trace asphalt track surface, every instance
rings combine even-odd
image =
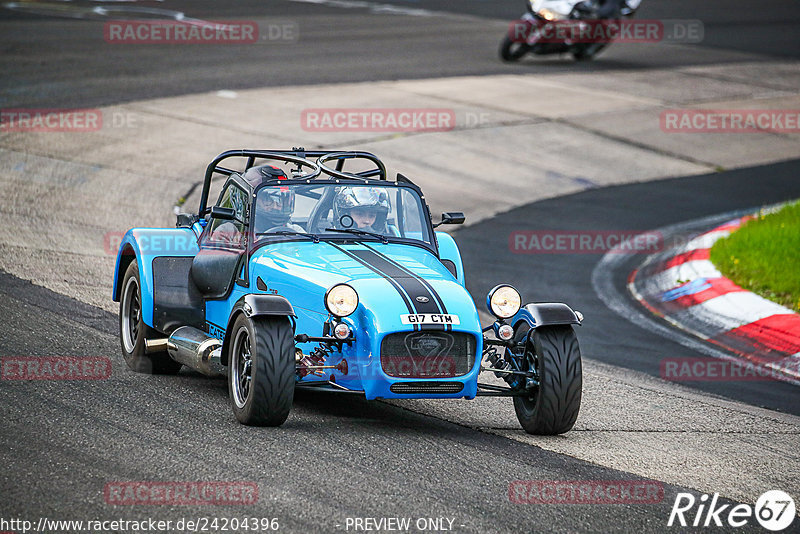
[[[511,252],[509,238],[513,232],[525,230],[582,232],[595,231],[630,235],[708,216],[746,209],[754,209],[800,196],[800,160],[707,175],[596,189],[522,206],[495,218],[481,222],[455,234],[464,257],[468,286],[477,303],[499,280],[512,279],[521,281],[517,288],[526,301],[550,302],[563,300],[585,315],[586,319],[578,331],[583,353],[604,362],[658,376],[662,358],[698,357],[697,352],[636,326],[609,310],[592,287],[592,272],[600,258],[600,254],[520,254]],[[751,404],[798,415],[800,394],[796,386],[779,382],[732,382],[694,381],[692,387]],[[629,273],[644,261],[645,255],[634,255],[613,274],[614,284],[621,294],[627,294],[626,284]],[[632,307],[640,307],[631,298]]]
[[[48,17],[0,8],[0,106],[29,107],[91,107],[144,99],[226,89],[470,75],[597,71],[730,63],[739,59],[741,51],[791,59],[800,56],[800,3],[783,0],[769,0],[755,4],[741,0],[698,2],[691,0],[645,0],[637,16],[641,19],[698,19],[704,24],[704,40],[697,46],[664,50],[635,44],[611,46],[597,61],[576,64],[570,59],[532,59],[509,66],[498,61],[497,49],[509,22],[523,14],[523,1],[480,1],[454,2],[443,0],[364,2],[245,1],[225,2],[175,0],[142,4],[209,20],[253,20],[263,25],[284,22],[296,23],[299,38],[278,44],[173,46],[108,44],[103,39],[104,24],[113,16],[91,20]],[[375,16],[375,8],[387,5],[410,10],[427,10],[434,16]],[[92,2],[64,2],[59,11],[66,18],[70,6],[97,5]]]
[[[117,317],[7,275],[0,275],[0,287],[5,304],[0,310],[4,330],[13,329],[15,335],[0,347],[0,356],[65,354],[110,356],[114,362],[110,381],[4,383],[1,390],[4,414],[0,439],[1,483],[0,517],[71,519],[178,519],[182,517],[277,517],[286,531],[344,531],[346,517],[449,517],[459,532],[586,532],[659,531],[680,488],[664,485],[664,501],[656,505],[556,506],[519,505],[508,502],[509,483],[514,480],[633,480],[637,477],[381,403],[343,394],[299,392],[288,422],[278,429],[242,427],[232,417],[224,379],[211,380],[184,369],[178,377],[155,377],[130,373],[118,357]],[[121,480],[199,480],[251,481],[259,485],[259,506],[170,507],[108,506],[103,501],[104,484]]]
[[[508,483],[517,479],[561,480],[634,478],[628,474],[391,406],[333,394],[298,394],[290,420],[280,430],[243,428],[232,417],[224,381],[207,379],[185,370],[177,377],[150,377],[127,372],[120,358],[115,316],[1,273],[0,356],[110,356],[115,363],[110,381],[73,383],[4,383],[0,391],[4,413],[0,441],[0,517],[97,519],[99,514],[130,519],[244,515],[241,507],[157,507],[109,507],[103,501],[103,484],[116,480],[243,480],[259,484],[259,506],[244,510],[246,516],[277,517],[286,531],[338,531],[347,516],[450,517],[459,531],[661,532],[678,488],[666,485],[663,504],[643,506],[524,506],[508,502]],[[292,2],[239,2],[234,11],[213,2],[169,2],[166,6],[201,18],[280,17],[298,21],[303,37],[296,45],[237,47],[233,55],[230,49],[196,50],[97,46],[103,22],[44,17],[1,10],[0,106],[35,107],[90,106],[219,89],[457,75],[664,66],[733,61],[742,50],[778,57],[798,57],[800,4],[775,1],[760,3],[755,14],[751,2],[644,2],[641,18],[699,18],[706,24],[706,41],[695,51],[653,56],[636,47],[612,47],[599,61],[584,65],[555,61],[502,65],[495,56],[501,33],[480,31],[480,16],[507,22],[520,14],[523,2],[395,2],[406,7],[460,12],[471,17],[398,17],[395,23],[371,15],[366,7],[349,9]],[[478,302],[495,280],[530,275],[521,290],[529,300],[564,300],[586,313],[586,324],[578,331],[585,355],[655,375],[662,354],[696,356],[683,347],[634,326],[607,309],[591,289],[591,272],[599,257],[590,255],[513,256],[508,249],[508,233],[519,229],[644,230],[730,210],[748,208],[800,196],[798,161],[755,169],[594,190],[529,205],[457,232],[471,289]],[[797,414],[796,389],[776,383],[696,384],[699,389],[761,406]],[[628,274],[623,268],[614,277],[619,286]]]
[[[514,480],[632,480],[635,476],[395,407],[340,394],[298,393],[289,421],[279,429],[244,428],[232,418],[224,380],[211,380],[186,370],[176,377],[153,377],[129,372],[119,358],[116,316],[2,273],[0,318],[3,334],[0,356],[32,355],[109,356],[114,363],[111,380],[95,382],[4,382],[0,393],[4,412],[0,446],[1,517],[80,519],[173,520],[208,517],[278,517],[284,531],[342,531],[347,517],[444,517],[453,519],[457,532],[661,532],[678,488],[666,484],[663,503],[655,505],[517,505],[508,501],[508,484]],[[638,228],[775,201],[799,193],[797,181],[785,180],[799,169],[797,162],[715,175],[694,180],[681,179],[590,191],[524,207],[458,232],[476,301],[492,282],[484,273],[498,279],[525,271],[536,275],[520,290],[541,300],[562,297],[583,310],[588,320],[578,332],[585,355],[656,374],[658,357],[668,349],[676,355],[687,354],[682,347],[654,337],[611,313],[594,295],[589,281],[597,256],[511,256],[507,248],[507,234],[520,228],[531,229],[531,213],[562,228],[582,230],[602,216],[606,229]],[[259,484],[258,506],[170,507],[107,506],[103,501],[104,484],[120,480],[243,480]],[[780,398],[796,399],[796,391],[779,384],[751,392],[745,382],[738,396],[759,405],[791,409]],[[754,172],[771,177],[756,187],[748,177]],[[731,193],[723,199],[711,192],[722,184]],[[486,257],[498,258],[487,266]]]

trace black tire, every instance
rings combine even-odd
[[[502,60],[508,62],[515,62],[522,58],[528,51],[529,47],[526,43],[515,41],[506,35],[501,43],[499,52]]]
[[[230,353],[228,359],[228,388],[235,417],[243,424],[253,426],[279,426],[285,422],[292,406],[295,386],[295,350],[293,330],[288,319],[283,317],[249,318],[242,314],[238,316],[231,331]]]
[[[578,48],[573,49],[571,53],[573,57],[576,61],[589,61],[593,59],[597,54],[607,46],[607,44],[602,44],[596,43],[585,46]]]
[[[577,338],[571,326],[545,326],[536,329],[531,336],[526,348],[528,366],[536,364],[540,384],[530,397],[514,397],[514,406],[519,421],[526,433],[538,435],[555,435],[565,433],[572,429],[579,413],[582,394],[582,368],[580,351]]]
[[[121,350],[126,363],[131,370],[142,373],[153,374],[177,374],[183,365],[173,360],[165,351],[150,353],[145,353],[145,340],[165,337],[145,324],[142,318],[141,307],[142,297],[139,271],[137,262],[133,260],[124,274],[121,290],[119,319]]]

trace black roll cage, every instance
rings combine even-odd
[[[362,184],[387,185],[387,172],[385,166],[377,156],[369,152],[359,151],[328,151],[316,150],[307,151],[302,147],[289,150],[229,150],[218,155],[208,166],[206,170],[198,215],[200,219],[210,212],[208,204],[211,182],[216,173],[228,177],[235,175],[241,176],[255,165],[256,160],[275,160],[298,164],[298,173],[304,167],[312,168],[310,172],[283,179],[265,180],[255,186],[242,179],[240,185],[253,194],[263,186],[276,184],[289,185],[340,183],[344,181],[356,181]],[[405,176],[398,174],[396,182],[389,182],[396,186],[410,188],[417,192],[423,204],[423,208],[427,214],[428,233],[431,240],[431,244],[409,239],[393,238],[400,242],[424,248],[430,251],[438,258],[439,254],[430,212],[424,195],[420,188]],[[375,168],[355,173],[348,173],[343,170],[345,161],[356,159],[366,160],[375,164]],[[244,157],[248,158],[244,169],[240,171],[220,166],[221,161],[236,157]],[[269,243],[263,241],[254,247],[252,228],[248,228],[248,257],[255,249]],[[329,167],[329,162],[336,162],[336,169]],[[316,162],[308,159],[316,157]],[[293,238],[282,239],[289,241]]]
[[[292,177],[287,182],[313,180],[324,173],[334,179],[357,180],[363,180],[378,176],[379,180],[386,181],[387,175],[385,166],[378,157],[371,153],[362,151],[327,151],[315,150],[307,151],[301,147],[290,150],[254,150],[246,149],[226,151],[217,156],[207,167],[205,174],[198,215],[203,218],[208,212],[208,198],[212,179],[215,174],[229,176],[235,173],[243,174],[249,169],[253,167],[258,159],[283,161],[296,164],[299,172],[304,167],[311,168],[310,172]],[[343,170],[345,161],[355,159],[368,160],[375,164],[376,168],[356,173],[348,173]],[[244,169],[240,171],[220,166],[224,160],[235,157],[244,157],[248,158]],[[336,162],[336,168],[330,168],[328,162]],[[307,158],[316,158],[315,162]]]

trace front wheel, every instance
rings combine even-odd
[[[294,339],[292,327],[288,319],[284,317],[249,318],[240,314],[233,325],[228,365],[228,385],[234,413],[238,421],[245,425],[258,426],[279,426],[286,421],[293,402],[295,382]]]
[[[506,35],[501,43],[499,54],[502,59],[507,62],[515,62],[522,58],[528,51],[529,47],[526,43],[515,40]]]
[[[528,389],[529,395],[514,397],[514,406],[519,422],[527,433],[539,435],[555,435],[565,433],[572,429],[579,413],[582,394],[582,368],[580,351],[577,338],[571,326],[546,326],[538,328],[532,333],[525,347],[525,370],[535,370],[539,384]]]

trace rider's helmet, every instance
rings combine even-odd
[[[351,227],[381,233],[386,233],[386,222],[390,207],[388,193],[382,188],[355,186],[356,187],[347,186],[342,188],[338,191],[334,200],[333,210],[334,224],[339,227],[347,227],[347,224],[343,224],[342,218],[346,215],[352,218]]]
[[[288,225],[295,208],[295,193],[290,187],[277,185],[268,185],[258,190],[256,201],[256,220],[258,224],[258,231],[265,231],[277,227]],[[252,183],[270,180],[284,180],[289,179],[282,169],[269,165],[262,165],[250,169],[245,173],[244,178]]]

